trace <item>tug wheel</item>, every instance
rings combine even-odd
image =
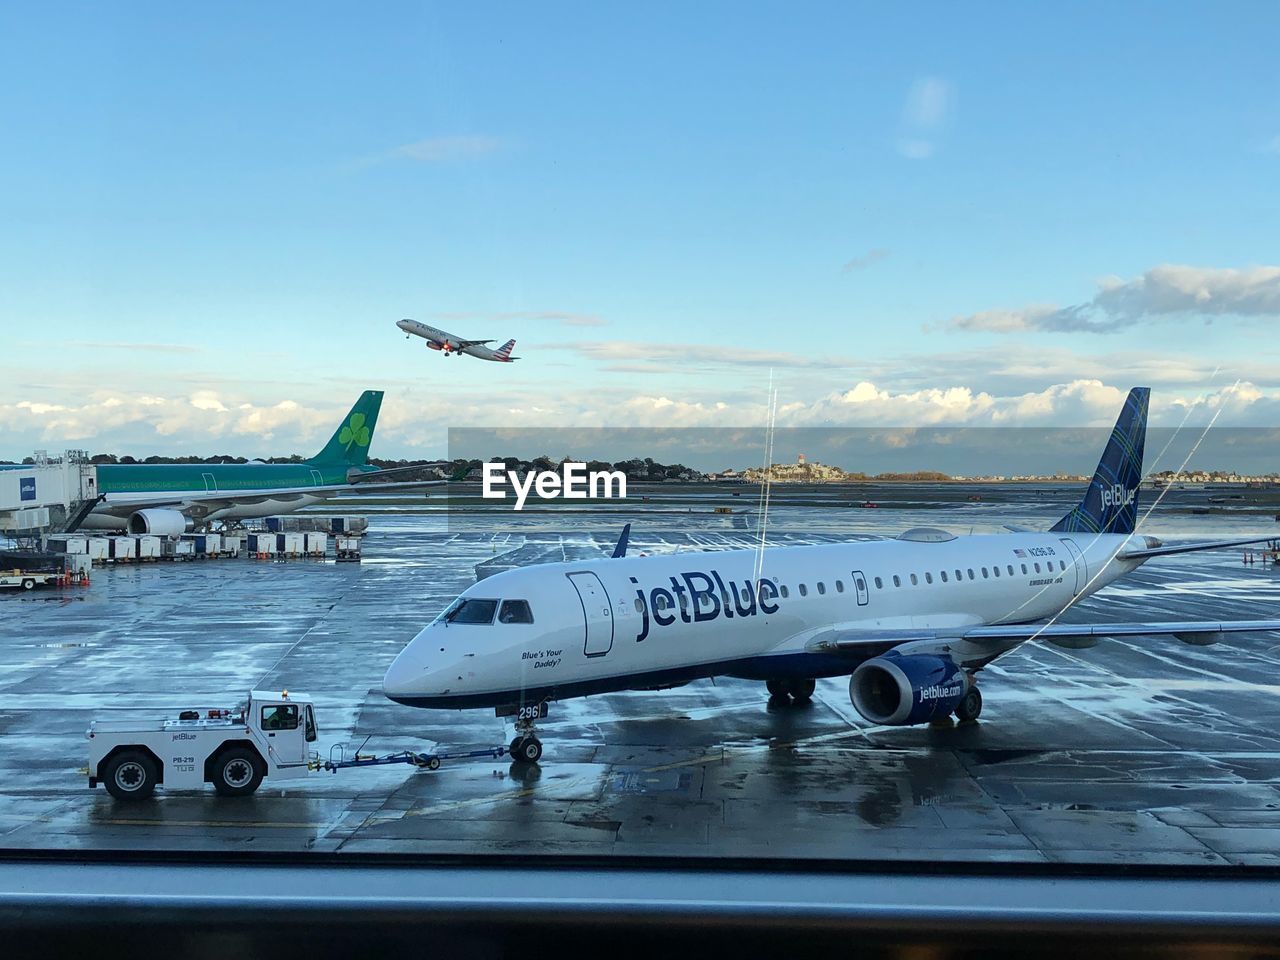
[[[126,750],[118,753],[108,762],[101,778],[108,792],[115,798],[121,800],[142,800],[150,797],[154,792],[158,777],[156,766],[150,756],[138,750]]]
[[[256,791],[264,776],[260,759],[254,751],[244,747],[233,747],[221,753],[213,764],[212,781],[216,792],[223,796],[247,796]]]

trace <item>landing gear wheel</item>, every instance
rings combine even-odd
[[[508,752],[513,759],[517,757],[521,744],[524,739],[523,735],[518,735],[512,739],[509,745]]]
[[[788,691],[793,699],[797,703],[806,703],[810,701],[816,689],[816,681],[811,678],[788,681]]]
[[[511,752],[512,757],[516,762],[534,764],[539,762],[543,752],[542,745],[536,737],[531,735],[517,738],[517,745]]]
[[[982,696],[977,686],[972,686],[961,699],[954,711],[956,719],[961,722],[975,721],[980,716],[982,708]]]
[[[216,792],[223,796],[245,796],[254,793],[262,781],[264,774],[261,768],[261,761],[255,752],[245,747],[233,747],[220,754],[214,761],[212,771],[212,781]]]
[[[781,680],[769,680],[765,682],[767,690],[771,697],[783,697],[787,695],[788,691],[786,682]]]
[[[148,798],[153,794],[158,778],[156,766],[151,757],[140,751],[129,750],[118,753],[108,762],[101,778],[106,790],[115,798],[121,800],[140,800]]]

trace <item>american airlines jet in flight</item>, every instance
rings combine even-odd
[[[1214,643],[1228,633],[1280,630],[1280,621],[1065,623],[1058,619],[1075,603],[1160,556],[1268,540],[1272,537],[1166,546],[1152,536],[1135,536],[1149,390],[1135,387],[1129,394],[1084,499],[1046,532],[959,536],[930,526],[911,529],[892,540],[626,558],[626,529],[612,557],[533,566],[496,574],[468,588],[409,643],[386,671],[385,695],[402,704],[441,709],[488,707],[516,718],[517,736],[509,747],[515,759],[535,763],[543,751],[532,727],[550,701],[628,689],[659,689],[719,675],[763,681],[771,695],[804,701],[813,696],[816,678],[848,675],[851,703],[866,721],[880,725],[918,724],[952,715],[963,722],[978,718],[983,704],[977,676],[986,665],[1023,643],[1037,639],[1073,648],[1089,647],[1108,636],[1171,636],[1194,645]]]
[[[513,338],[495,350],[485,346],[493,340],[466,340],[432,326],[409,319],[402,319],[395,324],[408,336],[417,336],[424,339],[428,348],[439,351],[446,357],[454,353],[462,353],[484,360],[499,362],[512,362],[521,358],[510,356],[516,342]]]

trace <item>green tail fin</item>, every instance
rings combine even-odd
[[[361,395],[322,451],[308,462],[315,464],[346,464],[352,466],[361,466],[367,463],[369,446],[372,438],[384,392],[369,390]]]

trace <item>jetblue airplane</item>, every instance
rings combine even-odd
[[[409,319],[402,319],[395,324],[408,336],[417,336],[424,339],[428,348],[439,351],[446,357],[454,353],[462,353],[484,360],[499,362],[512,362],[521,358],[510,356],[516,342],[513,338],[495,350],[484,345],[494,342],[490,340],[466,340],[432,326]]]
[[[771,695],[805,702],[814,694],[816,678],[849,675],[850,701],[863,718],[878,725],[920,724],[953,715],[962,722],[977,719],[983,706],[977,675],[992,660],[1032,639],[1074,648],[1093,646],[1101,637],[1171,635],[1190,644],[1214,643],[1228,633],[1280,630],[1280,620],[1201,622],[1060,623],[1057,618],[1074,604],[1156,557],[1268,540],[1275,537],[1166,546],[1152,536],[1134,536],[1150,389],[1131,390],[1090,485],[1080,503],[1046,532],[959,536],[929,526],[912,529],[892,540],[626,558],[626,528],[612,558],[540,565],[499,573],[468,588],[399,653],[384,677],[385,696],[403,704],[438,709],[493,707],[517,719],[512,757],[536,763],[543,751],[533,729],[549,701],[629,689],[659,689],[719,675],[764,681]]]

